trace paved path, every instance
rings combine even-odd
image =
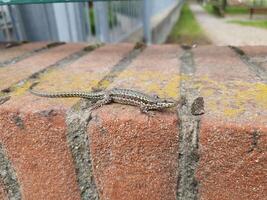
[[[234,45],[238,46],[247,45],[267,45],[267,30],[262,29],[258,28],[227,23],[224,18],[218,18],[211,15],[205,12],[202,7],[196,4],[191,4],[190,7],[197,19],[200,24],[203,28],[207,35],[210,39],[215,45]]]

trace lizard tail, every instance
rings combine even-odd
[[[50,93],[38,91],[33,90],[33,86],[34,87],[39,83],[37,82],[36,82],[32,84],[29,89],[30,93],[37,96],[51,98],[71,98],[75,97],[80,98],[92,99],[96,99],[98,100],[103,98],[103,93],[101,92],[94,92],[94,93],[78,91],[62,92],[52,92]]]
[[[63,92],[47,93],[38,91],[30,90],[30,93],[37,96],[51,98],[71,98],[75,97],[82,98],[89,98],[88,95],[88,94],[81,92],[76,91],[70,92]]]

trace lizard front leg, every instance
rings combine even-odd
[[[93,110],[102,106],[106,104],[111,103],[112,99],[110,95],[108,94],[104,96],[104,99],[98,101],[93,105],[90,107],[90,110]]]
[[[156,114],[153,112],[148,110],[151,110],[151,108],[147,106],[140,106],[140,110],[142,114],[143,113],[146,114],[150,116],[154,116]]]

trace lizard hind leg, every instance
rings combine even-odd
[[[104,98],[104,99],[98,101],[90,107],[90,110],[93,110],[98,108],[102,106],[111,102],[112,100],[111,96],[110,95],[106,95]]]

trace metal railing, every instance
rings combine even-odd
[[[135,35],[141,35],[148,43],[151,39],[151,20],[154,16],[159,14],[169,7],[183,0],[117,0],[115,1],[101,1],[72,3],[59,3],[28,5],[10,5],[3,11],[7,14],[4,16],[11,16],[9,26],[10,36],[7,38],[4,22],[0,20],[0,40],[13,40],[27,40],[32,41],[43,40],[66,41],[85,41],[94,42],[96,41],[112,43],[123,41]],[[34,1],[26,0],[19,1],[12,0],[8,2],[30,3]],[[43,2],[56,2],[51,0],[34,0],[38,3]],[[64,2],[64,0],[55,0],[58,2]],[[0,5],[3,1],[4,0],[0,0]],[[1,5],[0,12],[3,7]],[[76,1],[70,0],[68,2]],[[84,1],[82,0],[76,0],[77,1]]]
[[[11,40],[12,38],[12,27],[13,29],[12,23],[8,10],[7,6],[0,6],[0,40],[6,38],[6,40]]]
[[[118,42],[126,39],[130,35],[142,27],[143,17],[143,1],[127,1],[122,1],[98,2],[94,2],[94,8],[96,20],[96,25],[97,35],[100,40],[106,42]]]

